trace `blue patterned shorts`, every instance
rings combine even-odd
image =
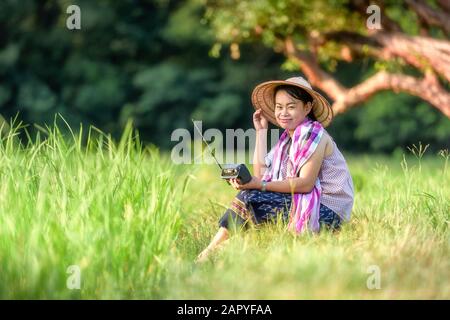
[[[223,227],[229,229],[232,224],[238,227],[247,227],[248,223],[259,224],[272,221],[276,221],[280,216],[286,224],[289,219],[289,212],[292,197],[290,193],[264,192],[257,190],[241,190],[236,196],[229,207],[219,221],[219,227]],[[320,203],[319,223],[329,229],[335,230],[340,228],[341,220],[337,214],[329,208]]]

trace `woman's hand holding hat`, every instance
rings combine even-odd
[[[253,114],[253,120],[254,126],[257,131],[263,129],[267,129],[268,127],[268,121],[264,116],[261,109],[257,109]]]

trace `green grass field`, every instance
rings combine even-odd
[[[419,159],[409,152],[405,159],[363,156],[347,156],[354,182],[356,195],[352,220],[337,234],[323,232],[317,235],[306,234],[299,237],[284,232],[283,225],[274,224],[235,234],[225,246],[202,265],[193,264],[195,257],[208,243],[217,229],[217,222],[236,192],[218,177],[218,169],[212,165],[173,166],[169,154],[160,154],[157,148],[143,146],[133,137],[134,133],[128,125],[122,139],[116,143],[108,136],[90,128],[87,146],[82,146],[81,135],[68,136],[64,140],[57,127],[49,128],[28,145],[18,145],[15,130],[0,139],[0,298],[147,299],[333,299],[433,298],[450,299],[449,219],[450,213],[450,169],[444,156],[426,154]],[[375,275],[373,270],[379,270],[380,289],[371,287]]]

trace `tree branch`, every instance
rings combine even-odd
[[[447,0],[437,0],[437,3],[442,10],[448,14],[450,14],[450,2]]]
[[[386,32],[380,31],[367,36],[361,35],[357,33],[346,31],[340,31],[324,34],[319,42],[321,45],[331,40],[345,44],[355,52],[364,53],[387,60],[398,57],[418,69],[424,71],[431,68],[445,79],[450,82],[450,42],[438,39],[428,37],[416,36],[412,37],[398,32]],[[371,48],[363,52],[363,46]]]
[[[315,57],[306,51],[300,51],[296,48],[292,38],[289,37],[284,40],[284,52],[287,57],[297,62],[304,73],[312,85],[317,87],[326,93],[330,97],[335,100],[342,99],[341,95],[345,95],[346,89],[328,73],[322,69],[317,62]]]
[[[383,71],[379,72],[361,83],[351,88],[347,88],[342,85],[328,73],[321,68],[314,57],[309,53],[297,49],[292,39],[288,37],[284,40],[285,46],[285,55],[299,64],[300,68],[304,73],[313,86],[317,87],[334,100],[332,107],[335,114],[343,113],[350,108],[365,101],[377,92],[385,90],[392,90],[395,92],[406,92],[412,95],[419,97],[428,102],[448,117],[450,119],[450,95],[440,84],[433,72],[428,70],[425,77],[421,79],[402,74],[390,74]]]
[[[428,25],[432,26],[436,26],[440,28],[448,35],[450,34],[450,14],[443,11],[438,11],[434,9],[425,3],[415,0],[406,0],[406,2],[411,9],[417,14],[417,16],[427,23]]]
[[[378,41],[377,42],[383,46],[383,50],[388,54],[402,58],[407,62],[417,67],[417,65],[422,65],[422,70],[426,69],[430,67],[440,75],[450,82],[450,42],[442,40],[418,36],[412,37],[399,33],[389,33],[380,32],[371,36]]]
[[[450,95],[440,84],[434,76],[428,74],[423,78],[418,78],[402,74],[391,74],[384,71],[381,71],[359,84],[352,88],[348,89],[346,94],[342,100],[335,101],[333,105],[333,110],[335,114],[343,113],[348,109],[366,100],[379,91],[392,90],[395,92],[405,92],[418,97],[428,102],[450,119]]]

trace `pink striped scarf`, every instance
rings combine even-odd
[[[323,126],[318,122],[306,118],[294,131],[292,139],[292,146],[289,153],[289,163],[286,178],[292,178],[296,177],[300,170],[316,149],[322,136],[324,131]],[[320,205],[321,187],[319,179],[317,177],[313,190],[309,193],[294,193],[292,196],[292,202],[289,223],[287,228],[294,231],[298,234],[304,231],[307,222],[311,231],[319,232],[319,213]],[[281,166],[282,155],[287,153],[289,134],[288,130],[285,130],[276,145],[271,167],[264,174],[263,179],[267,181],[271,181],[282,180],[277,176]]]

